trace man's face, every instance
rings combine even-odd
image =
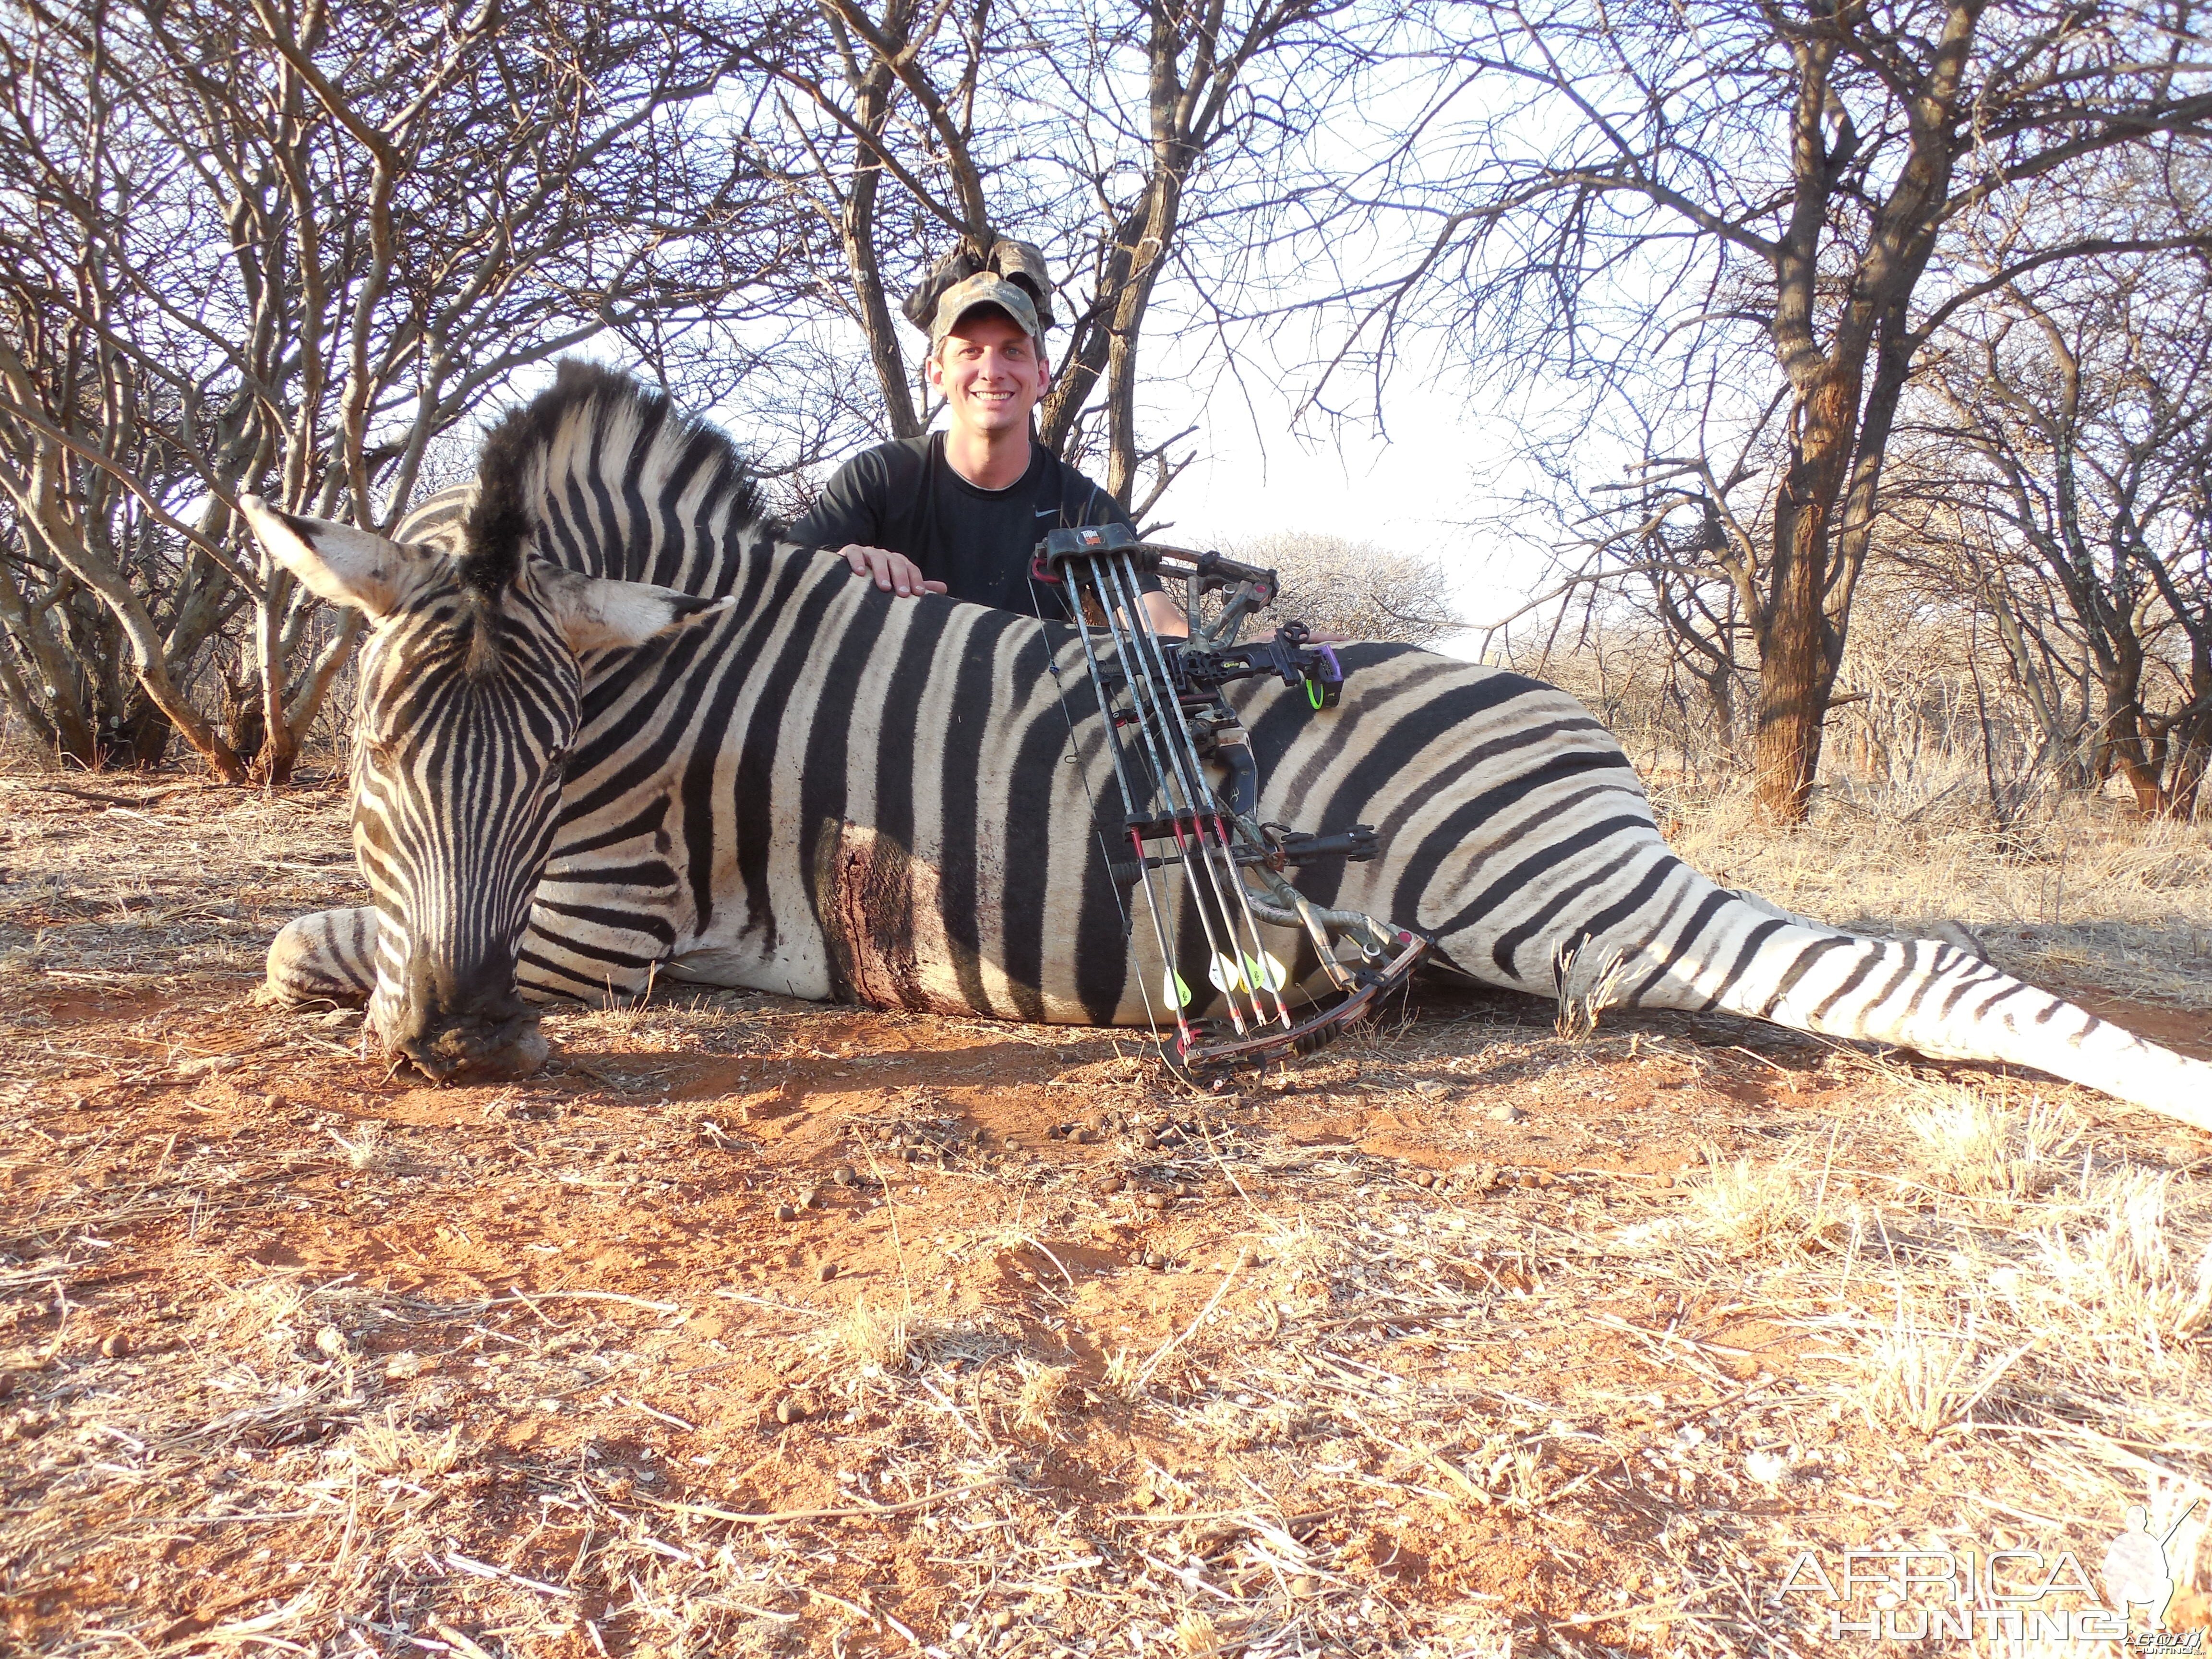
[[[1048,386],[1049,374],[1033,339],[1002,312],[979,310],[957,323],[925,367],[929,384],[945,398],[951,422],[980,435],[1012,430],[1026,431],[1030,413]]]

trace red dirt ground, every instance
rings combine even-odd
[[[2023,1459],[2002,1436],[1899,1440],[1858,1412],[1807,1300],[1811,1262],[1638,1255],[1733,1159],[1820,1173],[1822,1192],[1913,1226],[1895,1106],[1911,1068],[1729,1019],[1638,1018],[1569,1045],[1534,1002],[1437,990],[1317,1060],[1203,1097],[1176,1086],[1135,1036],[861,1012],[738,994],[550,1015],[556,1057],[542,1077],[501,1088],[421,1088],[360,1053],[358,1015],[282,1013],[253,1002],[258,949],[288,915],[355,901],[336,799],[99,791],[112,805],[19,784],[6,795],[0,1270],[0,1645],[27,1652],[708,1653],[757,1651],[1227,1652],[1775,1650],[1815,1632],[1771,1590],[1793,1554],[1945,1526],[2098,1534],[2108,1492]],[[2204,1162],[2196,1139],[2072,1090],[2048,1090],[2112,1155],[2183,1172]],[[2203,1054],[2203,1014],[2137,1008],[2115,1016]],[[2016,1098],[2019,1085],[1957,1072],[1964,1091]]]

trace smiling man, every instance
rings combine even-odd
[[[925,378],[944,398],[949,424],[922,437],[885,443],[853,458],[833,477],[817,503],[791,530],[793,542],[839,551],[859,575],[899,596],[939,593],[1027,614],[1065,617],[1058,591],[1031,583],[1028,568],[1036,544],[1052,527],[1132,522],[1122,504],[1033,439],[1031,413],[1051,382],[1035,295],[1023,283],[985,270],[945,290],[932,318]],[[1181,614],[1162,592],[1147,592],[1146,607],[1160,633],[1184,632]],[[1025,249],[1028,267],[1041,274],[1042,260]]]

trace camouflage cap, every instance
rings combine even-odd
[[[1024,288],[988,270],[976,273],[950,288],[941,295],[929,331],[930,349],[933,353],[962,318],[981,307],[990,306],[1003,311],[1042,346],[1042,331],[1034,302]]]

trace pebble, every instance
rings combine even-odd
[[[841,1164],[834,1170],[832,1178],[836,1184],[843,1188],[850,1188],[859,1187],[860,1178],[853,1166],[848,1164]]]
[[[1486,1164],[1481,1167],[1475,1182],[1475,1188],[1480,1192],[1493,1189],[1498,1183],[1498,1170],[1495,1164]]]
[[[921,1148],[915,1146],[908,1146],[903,1149],[902,1155],[904,1160],[910,1164],[918,1164],[923,1160],[925,1154]]]
[[[1313,1596],[1319,1588],[1316,1581],[1310,1577],[1299,1576],[1291,1579],[1289,1583],[1289,1589],[1292,1595],[1301,1598]]]
[[[1423,1170],[1415,1173],[1412,1177],[1413,1184],[1423,1188],[1433,1188],[1437,1183],[1437,1176],[1432,1171]]]
[[[986,1139],[986,1131],[979,1126],[972,1130],[970,1137],[972,1143],[978,1146],[984,1146]]]
[[[348,1344],[344,1335],[337,1327],[326,1324],[319,1328],[315,1334],[315,1347],[327,1358],[334,1359],[347,1352]]]
[[[1140,1151],[1149,1152],[1157,1150],[1159,1144],[1158,1137],[1150,1131],[1142,1131],[1136,1136],[1136,1145]]]
[[[798,1211],[791,1204],[778,1205],[775,1212],[775,1219],[781,1222],[789,1222],[797,1219]]]
[[[1528,1115],[1525,1109],[1516,1105],[1507,1103],[1493,1108],[1489,1115],[1495,1120],[1510,1123],[1517,1123],[1526,1121]]]
[[[1010,1135],[1004,1139],[1003,1145],[1007,1151],[1018,1151],[1021,1149],[1023,1144],[1017,1137]]]
[[[818,1271],[820,1279],[823,1282],[828,1282],[835,1279],[839,1272],[838,1264],[833,1261],[825,1261],[820,1265]]]
[[[1142,1258],[1144,1265],[1155,1270],[1164,1270],[1169,1264],[1169,1258],[1158,1250],[1146,1250]]]
[[[1164,1211],[1168,1208],[1170,1201],[1168,1194],[1158,1192],[1148,1192],[1142,1196],[1140,1202],[1145,1208],[1155,1211]]]
[[[803,1207],[809,1209],[818,1209],[823,1206],[824,1200],[823,1195],[818,1188],[810,1189],[802,1195],[800,1201]]]
[[[1237,1260],[1237,1267],[1246,1269],[1255,1268],[1265,1264],[1265,1259],[1258,1250],[1249,1248],[1239,1251]]]
[[[989,1615],[988,1624],[994,1631],[1002,1632],[1011,1629],[1014,1621],[1013,1615],[1009,1610],[1000,1609],[994,1612]]]
[[[1102,1194],[1110,1194],[1121,1192],[1124,1188],[1126,1182],[1119,1176],[1109,1176],[1100,1181],[1097,1186],[1097,1191]]]
[[[775,1408],[775,1416],[778,1423],[787,1425],[805,1422],[809,1414],[805,1406],[796,1397],[787,1397],[778,1401]]]
[[[100,1351],[104,1357],[112,1359],[118,1359],[127,1357],[131,1351],[131,1343],[127,1334],[120,1330],[107,1334],[100,1346]]]

